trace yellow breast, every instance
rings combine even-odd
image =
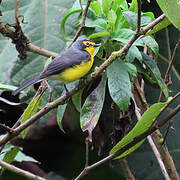
[[[86,62],[82,62],[81,64],[73,66],[72,68],[67,69],[60,74],[61,75],[56,76],[56,78],[54,79],[59,80],[65,83],[69,83],[81,78],[82,77],[86,74],[88,73],[92,66],[94,61],[94,57],[92,55],[90,60]]]

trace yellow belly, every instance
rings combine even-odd
[[[94,57],[92,57],[91,60],[90,60],[86,62],[81,63],[80,65],[76,65],[71,68],[68,69],[64,71],[60,74],[56,76],[53,77],[53,79],[59,80],[65,83],[69,83],[81,78],[82,77],[86,74],[88,73],[92,66],[93,65]]]

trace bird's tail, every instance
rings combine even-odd
[[[18,94],[19,92],[23,90],[29,86],[41,81],[43,80],[39,77],[41,76],[38,76],[25,82],[22,86],[18,88],[14,91],[13,90],[12,95],[14,95],[14,96]]]

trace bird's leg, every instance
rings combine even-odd
[[[65,84],[63,84],[66,92],[66,96],[70,95],[69,94],[69,92]]]
[[[66,84],[63,84],[66,92],[66,96],[69,96],[66,101],[66,104],[69,100],[70,102],[71,97],[69,95],[69,91],[66,86]]]
[[[52,100],[52,89],[50,85],[48,83],[46,79],[45,82],[49,90],[49,97],[48,102],[50,103]]]

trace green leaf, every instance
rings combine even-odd
[[[94,128],[95,128],[97,124],[103,107],[105,95],[106,81],[107,77],[105,76],[103,77],[102,77],[101,81],[99,84],[96,89],[94,89],[92,93],[88,96],[81,110],[80,115],[80,125],[83,132],[88,131],[88,138],[91,143],[92,141],[92,132]]]
[[[19,151],[19,147],[17,146],[12,147],[9,151],[6,152],[3,158],[3,162],[4,161],[8,163],[12,163],[14,160]]]
[[[115,28],[115,32],[117,30],[118,26],[119,26],[121,21],[122,21],[123,17],[122,11],[121,8],[117,8],[116,13],[117,19],[116,17]]]
[[[0,90],[2,90],[13,91],[17,89],[17,87],[16,86],[4,84],[0,83]]]
[[[94,21],[93,20],[91,21],[86,21],[86,22],[85,26],[88,27],[97,27],[105,30],[106,28],[107,30],[107,24],[106,20],[102,19],[103,18],[99,18]]]
[[[120,59],[119,59],[115,61],[107,68],[108,84],[110,94],[113,100],[118,106],[122,111],[124,111],[128,108],[131,95],[131,85],[128,73],[124,64]]]
[[[153,51],[156,57],[158,56],[159,52],[159,46],[157,42],[156,43],[155,39],[150,36],[146,36],[141,39],[147,47]]]
[[[65,109],[66,111],[67,104],[62,104],[64,105],[59,105],[57,111],[57,122],[60,129],[65,133],[65,132],[62,125],[62,120],[64,115]]]
[[[108,21],[108,26],[114,28],[114,27],[116,20],[117,16],[115,12],[112,10],[111,9],[108,13],[108,17],[107,15]]]
[[[130,26],[131,26],[133,30],[136,30],[137,26],[137,13],[130,11],[127,11],[123,12],[124,19],[125,18],[128,22]],[[152,21],[154,18],[152,20],[153,14],[151,13],[146,14],[148,13],[142,13],[141,20],[141,26],[145,26],[151,22],[152,22]]]
[[[21,124],[22,124],[31,117],[38,111],[40,102],[42,97],[42,94],[40,94],[32,100],[29,104],[25,111],[24,112],[22,117]],[[26,135],[29,129],[29,127],[26,128],[26,129],[21,132],[23,138],[25,138]]]
[[[133,76],[136,76],[137,74],[137,70],[136,66],[130,63],[125,63],[126,68],[129,74]]]
[[[150,70],[152,75],[160,87],[164,94],[167,99],[168,95],[168,90],[166,85],[163,80],[161,76],[161,74],[157,65],[153,59],[149,56],[143,53],[142,52],[143,61]]]
[[[46,67],[50,62],[51,64],[52,59],[53,61],[52,57],[51,55],[51,57],[47,59],[45,64],[44,67]]]
[[[88,35],[88,39],[98,38],[99,37],[103,37],[110,36],[110,33],[108,31],[104,30],[103,31],[96,33],[94,33],[89,36]]]
[[[125,58],[127,62],[133,62],[136,57],[139,61],[142,61],[142,56],[139,50],[136,46],[133,45],[129,48],[128,53]]]
[[[101,6],[100,6],[99,2],[95,1],[91,3],[90,6],[96,13],[97,14],[102,14]]]
[[[137,0],[132,0],[132,2],[131,2],[129,10],[137,13],[138,11]]]
[[[20,162],[25,161],[29,161],[33,162],[38,163],[38,161],[31,157],[24,154],[23,152],[19,151],[15,158],[16,161]]]
[[[103,11],[106,16],[107,18],[108,16],[108,15],[112,2],[112,0],[102,0],[102,5]]]
[[[154,34],[155,33],[165,28],[171,24],[171,23],[167,17],[165,17],[161,22],[156,25],[153,29],[148,32],[147,32],[145,36]]]
[[[156,118],[166,106],[169,102],[168,100],[167,102],[163,103],[158,103],[154,104],[146,111],[144,113],[141,118],[137,123],[133,129],[119,142],[114,146],[110,152],[110,154],[112,154],[119,150],[123,147],[128,144],[136,137],[140,135],[149,129],[153,123]],[[119,156],[114,159],[117,159],[121,158],[129,154],[135,150],[143,143],[145,139],[141,141],[137,143],[137,144],[126,151]]]
[[[75,10],[70,10],[63,18],[61,22],[60,30],[62,35],[63,35],[64,39],[68,40],[66,41],[71,40],[71,37],[70,39],[66,33],[65,28],[65,24],[67,20],[69,17],[70,16],[73,14],[82,12],[82,10],[81,9],[77,9]]]
[[[80,90],[72,96],[72,101],[75,106],[76,109],[79,113],[81,109],[81,101],[83,90],[82,88],[81,90]]]
[[[118,10],[116,9],[120,7],[124,10],[128,10],[128,5],[126,1],[127,0],[114,0],[113,3],[112,8],[114,11]]]
[[[135,32],[130,29],[122,28],[124,29],[119,29],[116,31],[112,33],[111,38],[112,40],[116,40],[122,42],[124,44],[126,44],[131,37],[132,37],[134,33]]]
[[[178,0],[157,0],[157,2],[161,9],[169,20],[171,21],[174,26],[180,30],[180,5],[178,4]]]

